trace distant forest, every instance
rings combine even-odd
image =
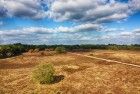
[[[0,45],[0,58],[10,57],[13,56],[21,54],[25,52],[27,52],[32,49],[33,50],[38,49],[39,51],[46,50],[52,50],[52,51],[57,47],[63,47],[67,50],[65,51],[89,51],[95,49],[110,50],[140,50],[140,44],[128,45],[119,45],[115,44],[101,45],[86,44],[78,45],[30,45],[18,43],[14,44],[2,45]]]

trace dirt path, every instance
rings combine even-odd
[[[89,58],[101,60],[109,62],[112,62],[125,65],[130,66],[136,67],[140,68],[140,65],[133,64],[127,63],[122,62],[108,59],[100,58],[92,56],[85,55],[74,53],[69,52],[70,54],[75,55],[81,56]]]

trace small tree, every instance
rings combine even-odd
[[[42,84],[46,84],[47,83],[48,84],[54,81],[54,69],[52,64],[41,64],[37,66],[37,67],[33,72],[33,79]]]
[[[63,47],[56,47],[55,49],[56,53],[66,53],[66,49]]]

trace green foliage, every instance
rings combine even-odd
[[[66,49],[62,46],[63,47],[56,47],[55,49],[56,53],[66,53]]]
[[[20,54],[25,51],[25,49],[23,45],[15,44],[13,45],[1,45],[0,48],[0,58],[10,57],[16,55]]]
[[[41,64],[39,65],[38,65],[36,69],[33,71],[33,75],[32,76],[34,80],[42,84],[48,84],[53,82],[54,80],[54,69],[52,64]]]
[[[24,52],[27,52],[28,51],[32,53],[32,52],[36,52],[41,51],[47,49],[47,51],[53,51],[55,49],[56,52],[59,53],[65,53],[67,48],[67,51],[90,51],[92,49],[103,49],[118,50],[140,50],[140,46],[139,44],[131,45],[118,45],[114,44],[102,45],[92,45],[88,44],[84,45],[26,45],[18,43],[16,44],[4,45],[0,45],[0,58],[5,58],[21,54]],[[33,50],[30,50],[31,49]]]
[[[108,46],[108,49],[111,50],[119,50],[119,48],[115,45],[111,45],[113,46]]]

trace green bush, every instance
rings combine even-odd
[[[37,67],[33,72],[33,79],[41,84],[48,84],[53,82],[54,80],[54,69],[52,64],[41,64],[37,66]]]
[[[117,46],[113,45],[114,46],[110,46],[109,45],[108,50],[119,50],[119,48]]]
[[[55,49],[56,53],[66,53],[66,49],[63,47],[56,47]]]

